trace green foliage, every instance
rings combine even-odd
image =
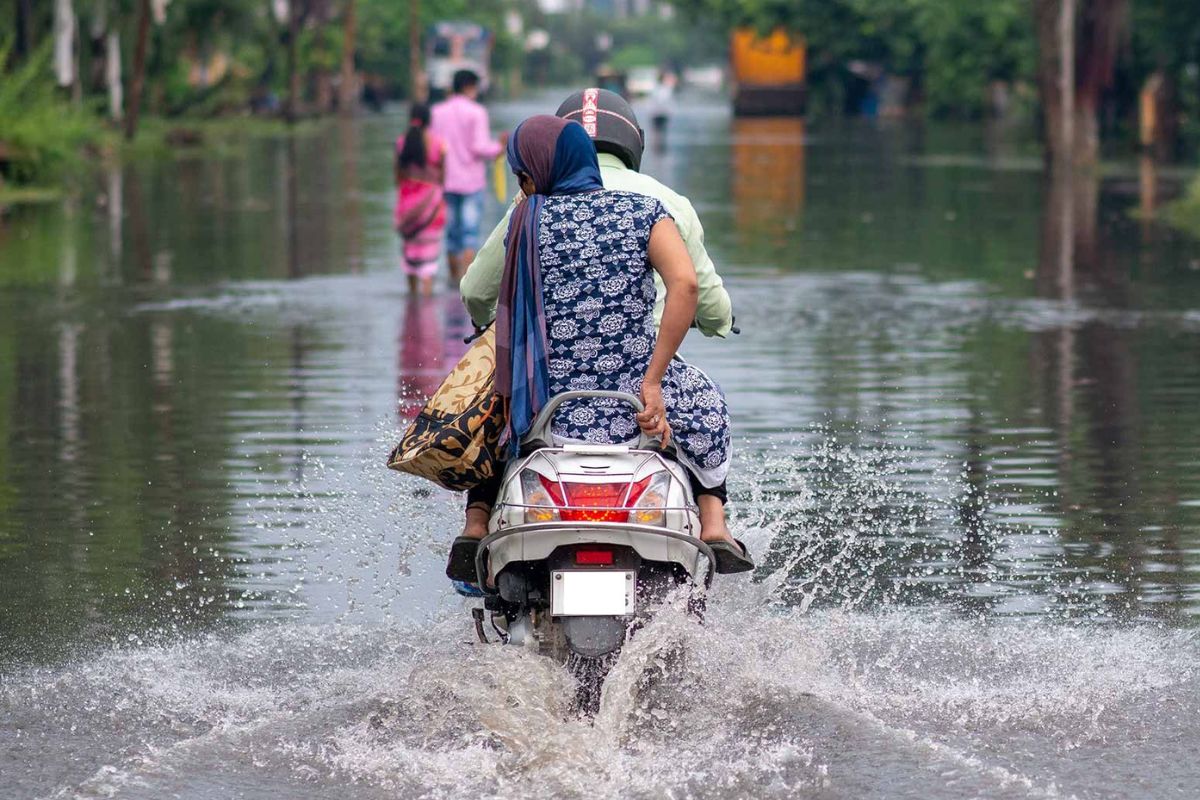
[[[101,128],[92,115],[71,106],[66,99],[58,96],[49,71],[51,53],[50,42],[45,42],[33,55],[0,81],[0,146],[8,163],[5,178],[17,184],[43,182],[52,179],[78,160],[81,146],[100,137]],[[7,63],[11,50],[11,40],[0,42],[0,63]]]
[[[924,47],[921,67],[929,110],[935,114],[961,116],[978,116],[983,112],[986,87],[992,81],[1033,81],[1035,61],[1035,49],[1028,4],[1022,0],[995,0],[985,3],[958,3],[953,0],[909,0],[915,9],[916,29],[921,31]]]
[[[862,92],[863,81],[880,72],[907,79],[909,105],[938,116],[977,118],[986,112],[989,83],[1004,82],[1026,99],[1033,95],[1035,47],[1030,0],[673,0],[680,14],[668,20],[656,14],[622,20],[588,11],[548,15],[524,0],[426,0],[419,5],[421,30],[441,19],[475,20],[494,32],[493,68],[500,85],[508,72],[520,67],[532,83],[569,83],[590,77],[602,63],[621,70],[636,66],[684,66],[724,59],[730,27],[749,26],[764,32],[780,28],[802,36],[807,46],[811,110],[841,110],[843,99]],[[143,109],[149,115],[205,117],[277,110],[287,90],[287,24],[275,18],[270,0],[171,0],[163,23],[152,27]],[[72,109],[47,80],[52,4],[35,4],[33,39],[42,47],[15,60],[6,47],[0,118],[8,148],[21,147],[21,180],[60,169],[77,140],[97,135],[105,99],[100,66],[104,48],[90,39],[104,3],[74,1],[79,20],[83,106],[96,112],[93,117]],[[1136,116],[1137,91],[1149,75],[1161,70],[1178,100],[1181,130],[1200,138],[1200,5],[1193,0],[1130,0],[1130,45],[1123,50],[1114,107],[1125,124]],[[356,65],[373,82],[401,95],[410,84],[410,5],[396,0],[357,0]],[[340,70],[347,0],[294,0],[302,20],[297,50],[301,89],[309,101]],[[107,26],[121,35],[123,76],[129,81],[138,4],[129,0],[107,0]],[[541,27],[550,34],[550,46],[527,54],[519,38],[506,34],[505,17],[515,10],[522,15],[526,31]],[[0,19],[12,20],[15,0],[0,0]]]
[[[664,19],[656,15],[626,19],[614,19],[585,11],[580,13],[534,16],[527,23],[527,27],[545,29],[550,37],[550,46],[544,51],[531,54],[525,65],[527,78],[534,82],[571,83],[590,78],[601,64],[621,70],[639,66],[680,67],[697,64],[709,64],[723,59],[727,46],[727,34],[717,23],[680,24],[680,19]],[[606,34],[612,42],[611,51],[601,50],[600,33]]]
[[[1161,212],[1163,220],[1173,227],[1200,239],[1200,176],[1196,176],[1191,182],[1181,197],[1163,206]]]
[[[409,13],[408,3],[394,0],[359,0],[358,11],[357,63],[364,72],[385,77],[393,86],[406,88],[410,83]],[[501,0],[439,0],[439,2],[422,2],[420,23],[423,29],[439,20],[469,20],[486,26],[496,37],[493,53],[493,69],[498,73],[515,64],[522,54],[521,47],[506,34],[503,19],[508,4]]]
[[[659,66],[660,56],[653,47],[643,44],[625,46],[613,52],[612,56],[609,62],[612,68],[622,70],[642,66]]]
[[[165,20],[151,28],[142,109],[149,115],[198,118],[243,114],[252,109],[277,109],[287,90],[287,25],[274,17],[273,4],[265,0],[174,0],[166,6]],[[82,145],[104,136],[107,98],[103,80],[104,31],[120,34],[122,69],[127,91],[132,65],[138,4],[127,0],[112,0],[106,4],[75,2],[80,40],[80,87],[85,100],[74,105],[53,83],[50,66],[53,35],[50,4],[40,5],[30,33],[40,46],[32,53],[14,55],[12,35],[0,36],[0,152],[7,162],[2,177],[10,184],[49,180],[78,158]],[[409,6],[394,0],[357,0],[356,66],[402,92],[409,85]],[[301,88],[312,100],[317,86],[327,87],[341,67],[346,0],[295,0],[301,19],[297,56]],[[524,55],[519,46],[504,33],[503,16],[509,5],[505,0],[444,0],[422,3],[421,29],[439,19],[467,19],[482,23],[497,35],[493,63],[498,72]],[[0,19],[11,20],[16,12],[10,1],[0,0]]]
[[[765,33],[778,28],[802,35],[809,49],[810,79],[818,96],[822,93],[821,83],[843,81],[847,63],[859,61],[878,65],[889,74],[911,78],[933,114],[974,117],[982,113],[989,81],[1033,81],[1034,47],[1029,0],[989,0],[977,3],[958,0],[678,0],[677,4],[696,18],[716,18],[729,27],[749,26]]]
[[[1200,29],[1200,5],[1191,0],[1158,0],[1154,2],[1134,2],[1131,11],[1131,58],[1129,84],[1139,87],[1153,72],[1161,70],[1171,83],[1178,106],[1181,134],[1194,144],[1200,141]]]

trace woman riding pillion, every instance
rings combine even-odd
[[[706,336],[723,338],[731,332],[733,321],[730,298],[705,247],[703,226],[688,199],[640,170],[644,146],[643,132],[633,109],[620,95],[604,89],[584,89],[568,96],[559,106],[556,116],[582,123],[596,150],[604,188],[628,191],[658,199],[673,217],[694,266],[700,290],[694,326]],[[462,299],[476,325],[482,327],[494,320],[505,259],[505,242],[514,205],[491,233],[471,264],[460,285]],[[480,500],[489,490],[485,487],[469,495],[464,536],[481,537],[486,534],[490,502]],[[660,278],[654,273],[657,291],[655,317],[661,318],[665,303],[665,289]]]
[[[496,392],[508,400],[509,415],[504,444],[513,456],[538,411],[556,393],[582,389],[616,390],[640,396],[646,409],[634,418],[620,403],[595,399],[564,404],[556,414],[551,429],[558,440],[624,444],[641,432],[675,442],[679,461],[687,468],[699,508],[702,536],[717,556],[717,572],[739,572],[753,568],[743,546],[731,537],[724,519],[725,483],[730,454],[729,417],[723,393],[702,371],[673,358],[695,316],[698,288],[695,270],[673,220],[660,201],[644,195],[604,189],[591,140],[582,125],[545,114],[527,119],[508,142],[508,161],[524,192],[511,217],[496,322]],[[469,491],[468,514],[485,524],[470,526],[453,544],[447,574],[455,580],[474,580],[474,557],[501,484],[499,478]],[[666,289],[660,331],[655,334],[653,273],[659,274]]]

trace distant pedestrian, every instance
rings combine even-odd
[[[395,226],[402,239],[402,269],[407,277],[410,294],[431,295],[447,219],[444,185],[447,146],[444,140],[430,130],[430,110],[427,105],[418,103],[411,107],[408,132],[396,142],[395,177],[397,195],[395,213]]]
[[[490,138],[488,112],[477,100],[480,80],[477,74],[469,70],[461,70],[453,76],[453,95],[433,108],[431,129],[446,141],[448,147],[445,168],[445,189],[448,212],[447,233],[447,249],[451,278],[457,284],[474,257],[479,244],[479,229],[486,186],[486,164],[501,154],[508,137],[503,132],[496,141]]]
[[[655,131],[661,135],[665,133],[674,109],[674,97],[678,81],[677,75],[669,70],[664,70],[660,74],[658,79],[649,96],[652,124]]]

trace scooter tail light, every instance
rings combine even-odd
[[[630,484],[625,482],[615,483],[586,483],[564,482],[563,487],[565,491],[565,507],[560,513],[564,521],[621,522],[627,522],[628,512],[624,510],[624,501]]]
[[[630,520],[639,524],[658,526],[665,526],[665,510],[672,477],[665,470],[654,474],[634,486],[642,486],[642,490],[638,492],[636,497],[631,493],[629,505],[631,505]]]
[[[558,507],[563,505],[561,494],[556,484],[547,480],[537,472],[526,469],[521,472],[521,486],[523,499],[525,523],[551,522],[561,519]]]
[[[601,483],[557,482],[532,470],[525,470],[520,474],[527,523],[556,521],[577,522],[633,522],[649,525],[663,525],[665,520],[665,508],[671,477],[664,471],[635,482]]]

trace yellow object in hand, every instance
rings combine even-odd
[[[493,186],[496,198],[499,203],[503,206],[508,201],[507,186],[507,160],[503,155],[495,160],[493,166]]]

